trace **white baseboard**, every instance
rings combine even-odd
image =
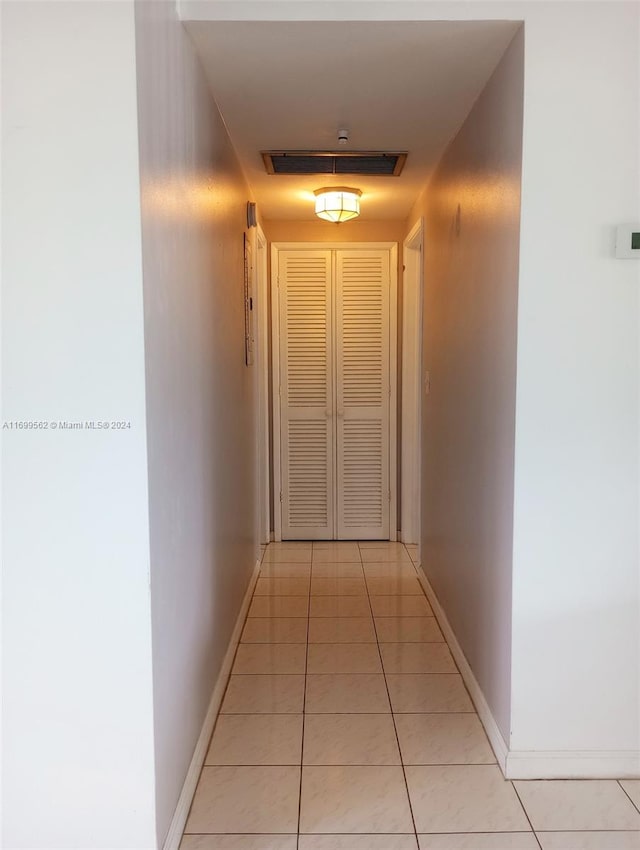
[[[256,561],[255,567],[245,594],[227,650],[213,691],[205,718],[170,826],[162,850],[178,850],[200,774],[231,670],[234,658],[260,569],[260,561]]]
[[[512,751],[507,754],[506,777],[510,779],[613,779],[640,778],[640,752],[568,751]]]
[[[412,539],[407,539],[412,537],[414,535],[408,535],[401,531],[398,534],[398,540],[408,546],[417,546],[418,542]]]
[[[640,778],[640,752],[634,751],[611,752],[597,751],[517,751],[509,749],[498,727],[487,702],[433,589],[421,568],[416,564],[419,578],[478,712],[502,772],[507,779],[549,779]]]
[[[508,752],[508,747],[491,712],[489,706],[442,607],[426,576],[420,566],[416,565],[420,581],[424,589],[442,631],[449,646],[484,727],[500,768],[505,776]]]

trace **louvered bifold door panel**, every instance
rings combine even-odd
[[[337,402],[337,515],[338,535],[339,539],[387,539],[389,535],[389,414],[390,369],[389,289],[390,285],[389,252],[380,250],[337,251],[336,266],[336,392]]]
[[[279,251],[279,285],[281,447],[282,539],[331,539],[334,535],[334,454],[332,350],[332,251]]]

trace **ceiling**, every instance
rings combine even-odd
[[[313,190],[326,185],[354,185],[363,191],[361,220],[404,220],[450,140],[454,137],[519,26],[514,21],[460,22],[205,22],[186,23],[261,213],[265,219],[313,220]],[[259,152],[271,149],[308,150],[375,150],[408,151],[407,162],[401,177],[279,176],[267,174]],[[337,147],[337,131],[342,127],[350,130],[349,145]]]

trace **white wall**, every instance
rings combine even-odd
[[[173,3],[143,1],[136,4],[143,254],[148,443],[157,828],[159,844],[164,841],[256,557],[253,370],[244,363],[243,232],[248,190],[189,38],[177,19]]]
[[[523,31],[518,32],[455,139],[451,142],[426,190],[409,217],[409,227],[422,215],[425,222],[424,264],[423,371],[430,374],[430,394],[422,399],[422,563],[505,738],[509,737],[511,685],[511,601],[517,302],[523,87]]]
[[[154,845],[152,708],[143,333],[133,7],[131,3],[2,3],[3,420],[46,421],[125,420],[132,428],[118,431],[81,430],[3,431],[4,484],[3,597],[3,841],[6,848],[148,848]]]
[[[569,3],[554,5],[552,22],[543,12],[526,16],[525,120],[518,358],[514,565],[513,718],[511,747],[523,751],[621,751],[640,773],[639,641],[638,480],[639,416],[638,310],[639,264],[612,258],[614,225],[640,219],[639,103],[640,6],[632,3]]]

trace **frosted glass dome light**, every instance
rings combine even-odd
[[[315,212],[318,217],[331,222],[340,223],[353,219],[360,215],[360,197],[362,193],[359,189],[344,187],[328,187],[314,191],[316,197],[315,206]]]

